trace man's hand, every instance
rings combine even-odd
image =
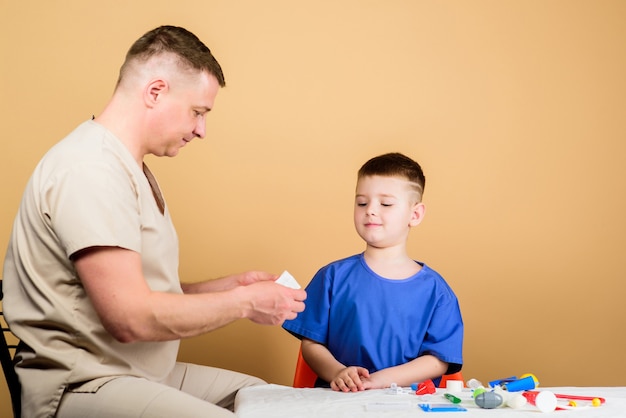
[[[301,289],[293,289],[277,284],[272,281],[262,280],[239,288],[239,291],[251,293],[244,300],[250,300],[250,306],[245,315],[247,318],[256,323],[268,325],[280,325],[286,320],[295,319],[298,313],[303,311],[305,307],[306,292]]]
[[[278,275],[270,273],[263,271],[249,271],[234,275],[236,282],[241,286],[246,286],[255,283],[263,281],[275,281],[278,277]]]

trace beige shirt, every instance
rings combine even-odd
[[[162,214],[157,205],[147,178],[122,143],[102,126],[93,121],[87,121],[51,149],[39,163],[27,186],[14,225],[4,265],[4,312],[12,330],[27,346],[18,353],[17,372],[22,384],[22,414],[28,417],[53,417],[63,393],[66,389],[91,391],[117,375],[141,376],[154,381],[163,381],[174,367],[179,341],[123,344],[115,340],[103,327],[77,276],[70,256],[79,250],[94,246],[116,246],[141,253],[143,272],[151,290],[182,293],[178,276],[178,239],[168,211]]]

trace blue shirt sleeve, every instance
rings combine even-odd
[[[330,304],[330,298],[328,286],[329,280],[325,280],[327,268],[322,268],[316,274],[311,281],[306,287],[307,297],[305,310],[292,320],[288,320],[283,323],[282,327],[293,335],[300,339],[307,338],[327,346],[328,339],[328,335]]]

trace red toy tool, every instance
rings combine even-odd
[[[426,380],[426,381],[419,383],[417,387],[416,394],[416,395],[420,395],[433,394],[437,391],[434,384],[432,380]]]

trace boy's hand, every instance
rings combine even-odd
[[[369,371],[363,367],[351,366],[343,369],[334,377],[330,383],[332,390],[346,392],[351,392],[362,391],[366,389],[361,379],[362,378],[369,379]]]
[[[367,378],[363,376],[361,380],[365,390],[374,389],[384,389],[389,387],[385,379],[381,376],[379,372],[371,373]]]

